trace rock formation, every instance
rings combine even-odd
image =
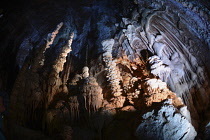
[[[114,40],[112,39],[110,40],[106,40],[102,42],[103,50],[106,52],[103,55],[103,60],[106,64],[107,74],[107,79],[110,83],[111,88],[113,96],[117,96],[116,97],[121,95],[122,94],[121,92],[122,90],[119,84],[120,84],[121,77],[119,73],[119,71],[116,66],[116,62],[111,59],[113,59],[112,56],[112,48],[114,44]]]
[[[137,134],[138,139],[155,139],[159,140],[160,139],[166,139],[170,138],[172,140],[181,139],[194,140],[197,134],[194,128],[190,122],[179,112],[179,110],[172,105],[172,102],[169,98],[168,100],[164,101],[160,107],[159,109],[155,109],[150,112],[148,112],[142,116],[143,119],[141,123],[138,127],[136,131],[136,136]]]
[[[144,102],[146,106],[151,106],[153,102],[162,102],[164,100],[168,99],[172,99],[172,102],[175,107],[178,107],[183,106],[183,103],[180,97],[178,98],[177,98],[175,93],[171,92],[167,87],[166,83],[161,81],[162,80],[154,79],[150,79],[148,80],[147,80],[143,83],[142,88],[144,91],[143,96]]]
[[[0,23],[1,27],[0,42],[0,93],[7,103],[5,115],[5,134],[8,139],[29,139],[33,136],[38,139],[59,139],[64,140],[71,139],[75,140],[110,139],[120,139],[124,140],[135,139],[208,139],[209,135],[209,99],[210,88],[209,81],[210,59],[210,40],[209,3],[201,0],[190,1],[186,0],[170,0],[166,1],[156,0],[100,0],[66,1],[33,0],[23,3],[17,3],[17,6],[12,6],[0,8]],[[4,97],[3,93],[8,95]]]

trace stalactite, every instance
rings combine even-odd
[[[122,46],[126,53],[128,58],[130,61],[134,61],[135,57],[136,58],[134,50],[132,49],[130,44],[128,40],[129,39],[125,39],[122,44]]]
[[[76,96],[72,96],[69,98],[69,102],[68,103],[70,107],[70,111],[71,121],[72,122],[78,119],[79,117],[79,104],[78,97]]]

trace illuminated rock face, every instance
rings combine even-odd
[[[122,94],[121,92],[122,90],[119,84],[120,84],[120,80],[122,79],[118,69],[116,65],[116,62],[111,59],[113,59],[112,56],[112,48],[114,44],[114,39],[110,40],[106,40],[102,42],[102,45],[105,52],[103,55],[103,60],[106,64],[107,74],[107,80],[110,81],[110,84],[112,91],[113,96],[117,96],[116,97],[121,95]]]
[[[73,1],[35,1],[25,4],[25,8],[31,10],[22,12],[16,18],[12,13],[4,14],[1,23],[4,36],[0,37],[0,54],[1,58],[0,73],[0,88],[7,90],[11,97],[10,120],[20,126],[41,131],[51,139],[56,136],[62,139],[145,139],[194,139],[199,129],[206,126],[205,137],[200,131],[199,138],[209,137],[207,124],[199,125],[209,121],[208,114],[210,86],[209,81],[210,59],[210,35],[209,10],[199,2],[172,0],[165,1],[157,0],[104,0],[71,2]],[[23,19],[12,25],[17,18]],[[11,19],[7,23],[5,16]]]
[[[162,105],[159,109],[148,112],[142,116],[143,119],[141,123],[138,127],[136,131],[136,134],[139,140],[144,139],[155,139],[159,140],[166,139],[170,138],[172,140],[181,139],[194,140],[197,134],[194,128],[190,122],[173,106],[171,100],[167,100],[162,103]]]
[[[181,99],[176,97],[176,94],[170,91],[167,87],[166,83],[161,81],[162,80],[154,79],[149,79],[144,82],[142,88],[144,90],[143,97],[144,101],[146,105],[147,106],[151,106],[153,102],[160,102],[167,99],[172,99],[173,103],[174,106],[178,107],[183,106],[183,103]]]
[[[144,103],[145,101],[146,106],[149,106],[150,108],[146,113],[142,115],[142,119],[141,122],[136,130],[136,136],[140,139],[169,139],[167,138],[174,139],[185,139],[194,140],[194,139],[197,134],[197,133],[191,123],[191,116],[189,111],[188,111],[186,106],[185,106],[180,98],[176,96],[176,94],[172,92],[167,88],[166,83],[162,82],[161,80],[153,79],[148,79],[143,85],[143,89],[145,93],[143,93]]]

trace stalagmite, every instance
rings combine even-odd
[[[46,41],[46,44],[41,46],[39,51],[42,53],[38,54],[41,56],[37,56],[38,61],[37,59],[36,62],[38,62],[42,67],[44,64],[45,59],[44,55],[45,51],[50,48],[51,44],[52,45],[55,38],[59,31],[63,25],[63,22],[62,22],[58,24],[56,28],[53,32],[48,34]]]
[[[53,32],[48,34],[46,42],[42,43],[41,44],[34,52],[35,54],[25,60],[25,62],[17,79],[15,84],[13,93],[12,94],[12,99],[11,112],[14,113],[14,117],[17,117],[14,119],[19,119],[19,123],[23,123],[23,124],[31,117],[29,116],[33,116],[33,119],[37,119],[35,118],[40,115],[36,112],[37,108],[41,108],[44,103],[45,99],[44,98],[44,92],[42,88],[43,81],[40,81],[40,78],[43,78],[41,74],[37,72],[39,71],[43,68],[44,62],[44,56],[46,49],[47,49],[52,45],[55,38],[60,28],[62,27],[63,23],[61,22]],[[29,96],[32,98],[28,99],[23,98],[25,96]],[[25,84],[21,84],[24,80]],[[17,108],[20,111],[16,112]],[[22,107],[19,109],[20,106],[24,106]],[[19,90],[21,89],[25,91],[23,91]],[[18,97],[17,99],[17,95],[19,95]],[[30,77],[27,76],[30,75]]]
[[[85,78],[89,77],[89,68],[86,66],[83,68],[82,77]]]
[[[80,104],[83,104],[85,108],[88,112],[89,114],[94,113],[101,107],[102,107],[103,96],[102,91],[102,90],[96,81],[97,80],[93,77],[90,77],[86,78],[86,80],[84,84],[81,88],[81,92],[84,99],[85,100],[81,100],[85,102]]]
[[[59,74],[63,69],[65,61],[66,63],[66,58],[68,54],[69,52],[70,54],[71,49],[71,45],[73,40],[74,34],[75,33],[72,33],[69,38],[69,39],[67,43],[64,47],[62,47],[60,52],[54,63],[52,71],[49,75],[49,83],[51,83],[51,87],[49,87],[47,95],[46,109],[47,108],[49,104],[50,104],[53,99],[53,98],[57,91],[56,91],[58,87],[57,87],[53,85],[61,86],[59,85],[63,83],[62,82],[59,76]]]
[[[116,63],[113,59],[112,61],[112,48],[114,44],[114,40],[112,39],[108,40],[106,40],[102,42],[103,50],[106,52],[103,55],[103,61],[105,62],[107,71],[107,77],[111,87],[113,96],[117,96],[116,97],[121,95],[122,94],[121,92],[122,90],[119,84],[121,79],[121,77],[118,69],[116,65]]]
[[[52,45],[55,38],[59,31],[63,25],[63,22],[62,22],[58,24],[56,28],[53,32],[48,34],[46,41],[47,41],[46,48],[47,48],[51,47],[49,46]]]

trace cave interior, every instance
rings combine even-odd
[[[1,0],[0,5],[0,140],[119,140],[195,140],[210,140],[210,33],[210,2],[206,0],[86,0],[15,0]]]

